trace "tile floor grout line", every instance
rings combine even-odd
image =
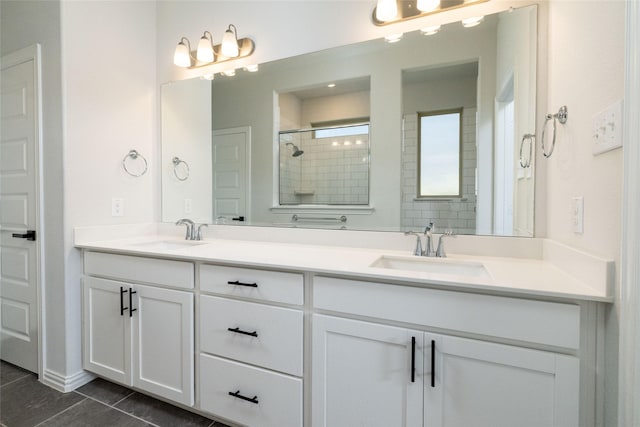
[[[77,391],[74,391],[78,394],[84,396],[89,399],[111,408],[124,414],[128,415],[149,425],[156,427],[162,427],[152,422],[139,417],[114,406],[101,401],[91,396],[89,396]],[[126,399],[126,398],[119,400],[116,404]],[[128,397],[135,393],[133,390],[132,392]]]
[[[136,391],[130,390],[130,393],[121,399],[116,402],[112,405],[114,407],[129,398],[136,393]]]
[[[40,426],[50,420],[65,412],[78,405],[86,400],[86,398],[85,398],[62,410],[53,415],[37,424],[33,427],[37,427]]]
[[[29,377],[34,374],[25,374],[25,375],[19,378],[17,378],[7,383],[1,385],[0,388],[0,389],[5,387],[6,386],[7,386],[23,379],[27,377]]]

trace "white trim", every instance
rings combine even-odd
[[[54,371],[46,369],[40,379],[40,381],[44,384],[52,388],[64,393],[72,391],[86,384],[96,378],[95,375],[83,370],[69,376],[64,376]]]
[[[42,162],[43,156],[42,91],[41,50],[41,44],[34,44],[1,57],[1,68],[3,69],[31,61],[33,62],[34,89],[34,107],[35,147],[34,156],[36,179],[36,243],[36,291],[38,338],[38,374],[40,378],[43,374],[44,366],[45,330],[43,326],[44,312],[44,288],[45,278],[43,273],[45,260],[44,247],[44,225],[42,211],[44,205],[43,190],[43,166]]]
[[[640,214],[640,171],[638,167],[640,163],[640,3],[633,1],[627,1],[626,7],[625,95],[623,124],[624,158],[624,177],[623,190],[621,268],[620,305],[620,340],[618,406],[619,413],[618,426],[640,425],[640,290],[638,286],[640,282],[640,225],[638,221]]]

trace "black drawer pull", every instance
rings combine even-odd
[[[240,282],[236,280],[237,281],[228,281],[227,283],[230,285],[244,286],[249,287],[253,287],[257,288],[259,284],[255,283],[246,283]]]
[[[235,328],[227,328],[228,331],[245,335],[252,336],[257,338],[258,336],[258,335],[257,331],[250,332],[244,331],[237,327]]]
[[[234,397],[250,402],[256,404],[260,403],[259,402],[257,398],[257,396],[255,396],[252,398],[247,397],[240,394],[240,390],[235,391],[237,392],[228,392],[228,394]]]
[[[435,387],[435,340],[432,340],[431,343],[431,388]]]
[[[412,348],[411,353],[411,382],[414,383],[415,381],[415,357],[416,339],[415,337],[411,337],[411,344]]]
[[[134,294],[138,293],[131,288],[129,290],[129,316],[131,317],[133,316],[133,312],[138,310],[135,308],[133,308],[133,294]]]
[[[129,308],[128,307],[124,307],[124,297],[123,299],[124,294],[128,292],[127,290],[122,287],[120,287],[120,315],[123,316],[125,311]]]

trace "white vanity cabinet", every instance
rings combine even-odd
[[[254,426],[303,426],[303,420],[303,292],[303,274],[213,265],[201,265],[199,271],[199,283],[202,294],[199,300],[199,408],[205,411],[243,425]]]
[[[83,280],[83,358],[84,368],[104,377],[186,405],[192,405],[194,400],[194,362],[193,358],[194,338],[194,297],[192,292],[142,284],[131,281],[124,281],[123,273],[130,263],[156,267],[162,272],[170,261],[88,252],[85,255],[85,276]],[[142,269],[136,279],[150,283],[155,281],[166,282],[167,276],[157,279],[158,271]],[[177,280],[178,284],[193,283],[193,266],[187,262],[178,264],[187,274],[191,265],[191,278],[185,275]],[[109,276],[118,278],[123,280],[112,280]]]
[[[320,277],[314,278],[314,308],[334,313],[313,315],[312,386],[312,414],[314,427],[350,426],[354,425],[381,426],[575,426],[579,425],[580,360],[571,354],[579,341],[580,309],[577,305],[528,300]],[[453,334],[483,334],[480,340],[427,332],[432,328],[451,330]],[[560,346],[564,342],[567,354],[528,348],[544,345]],[[553,329],[546,329],[549,319],[540,319],[540,313],[548,314],[556,324]],[[416,329],[391,326],[400,322],[416,325]],[[365,316],[372,321],[344,318],[353,315]],[[496,340],[513,342],[509,344],[490,342]],[[490,316],[490,323],[482,316]]]

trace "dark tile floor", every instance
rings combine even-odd
[[[57,427],[88,426],[103,427],[107,426],[130,427],[155,426],[160,427],[177,426],[192,427],[226,427],[225,425],[128,389],[119,385],[98,378],[70,393],[61,393],[38,382],[35,375],[5,362],[0,362],[0,423],[2,427]]]

